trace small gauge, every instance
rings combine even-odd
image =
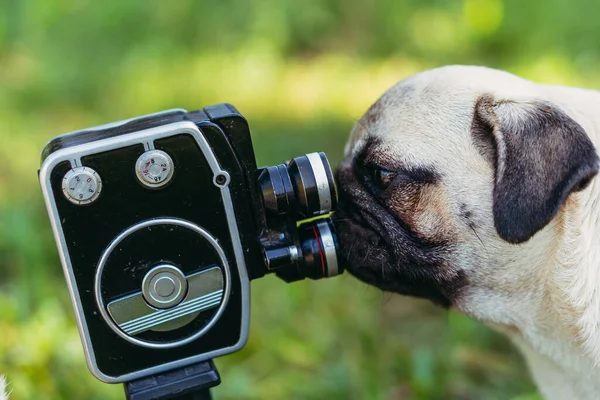
[[[135,167],[137,177],[142,184],[150,188],[158,188],[164,186],[171,180],[174,171],[174,167],[172,159],[166,152],[159,150],[151,150],[142,154],[138,159]]]
[[[102,180],[96,171],[91,168],[83,166],[74,168],[67,172],[64,177],[62,183],[62,190],[65,197],[72,203],[79,205],[88,204],[96,200],[100,194],[102,187]]]

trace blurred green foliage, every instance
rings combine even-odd
[[[341,160],[342,148],[351,126],[377,97],[397,80],[422,69],[450,63],[489,65],[540,81],[600,88],[598,34],[599,1],[528,0],[393,0],[371,1],[346,0],[174,1],[0,0],[0,260],[0,372],[8,376],[14,399],[121,399],[122,388],[97,382],[87,371],[62,273],[36,178],[40,151],[47,140],[60,133],[172,107],[193,109],[224,101],[234,103],[250,121],[259,164],[276,163],[305,152],[324,149],[334,164]],[[384,294],[345,276],[324,282],[306,282],[286,285],[271,276],[253,283],[251,337],[245,350],[217,361],[224,383],[214,392],[217,399],[539,399],[521,358],[506,339],[467,317],[433,307],[426,302]]]

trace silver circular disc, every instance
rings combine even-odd
[[[101,315],[109,327],[118,335],[125,340],[136,345],[148,348],[161,349],[173,348],[184,345],[193,341],[202,336],[214,326],[224,312],[229,300],[231,281],[231,271],[225,254],[218,241],[202,228],[188,221],[172,218],[158,218],[139,223],[130,227],[118,235],[105,250],[101,257],[96,270],[94,284],[94,296]],[[197,332],[186,338],[172,342],[154,342],[137,338],[126,334],[114,321],[110,315],[106,307],[105,302],[101,294],[101,281],[104,269],[109,257],[113,251],[123,240],[136,232],[146,228],[163,224],[179,226],[190,230],[198,234],[208,241],[219,256],[223,270],[225,283],[225,291],[218,309],[209,322]]]
[[[102,180],[96,171],[88,167],[83,166],[74,168],[66,173],[62,181],[62,190],[65,197],[68,200],[72,203],[77,205],[88,204],[96,200],[100,194],[102,187]]]
[[[142,293],[144,298],[148,304],[154,307],[162,309],[173,307],[182,301],[187,291],[187,281],[183,273],[177,267],[167,264],[162,264],[150,270],[145,276],[142,283]]]
[[[152,188],[158,188],[167,184],[172,178],[174,170],[174,165],[172,159],[166,152],[159,150],[151,150],[142,154],[138,159],[135,166],[136,175],[141,183],[147,187]]]

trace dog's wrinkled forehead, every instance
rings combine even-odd
[[[513,75],[500,71],[476,67],[446,67],[420,73],[402,81],[390,89],[376,101],[356,124],[345,150],[346,158],[356,154],[367,144],[376,140],[382,146],[373,150],[386,154],[408,165],[420,165],[435,159],[438,163],[456,162],[456,154],[460,154],[472,145],[470,134],[474,107],[477,100],[483,93],[515,93],[528,90],[529,83]]]
[[[424,82],[417,80],[408,80],[399,84],[387,92],[372,106],[355,126],[346,154],[348,156],[361,150],[366,143],[379,143],[369,150],[392,158],[405,165],[419,165],[434,160],[445,161],[439,158],[457,151],[462,152],[469,143],[468,130],[472,117],[473,96],[463,92],[452,95]],[[447,151],[440,151],[442,142]]]

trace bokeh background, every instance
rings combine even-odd
[[[595,0],[455,0],[262,0],[248,1],[140,0],[0,0],[0,372],[7,375],[14,399],[123,399],[121,386],[103,384],[91,376],[86,367],[67,292],[37,180],[40,151],[49,138],[68,131],[174,107],[193,109],[220,102],[232,102],[249,119],[259,165],[278,163],[305,152],[325,151],[334,165],[341,160],[343,145],[354,122],[383,91],[400,79],[420,70],[446,64],[478,64],[501,68],[538,81],[600,88],[599,2]],[[346,276],[330,280],[287,285],[272,276],[253,283],[251,336],[244,351],[216,360],[224,383],[214,391],[215,399],[510,399],[531,400],[539,398],[521,358],[506,339],[480,324],[461,315],[433,307],[426,302],[382,293]]]

